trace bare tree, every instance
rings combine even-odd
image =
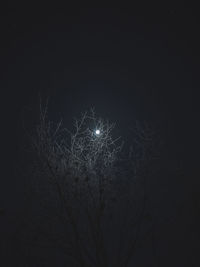
[[[149,173],[148,163],[153,160],[155,155],[154,134],[149,128],[138,124],[134,127],[133,138],[133,144],[126,159],[121,156],[122,148],[122,142],[120,138],[112,138],[112,132],[115,125],[96,116],[94,110],[84,113],[79,119],[75,119],[72,131],[62,126],[62,120],[55,126],[48,118],[48,105],[43,106],[40,103],[40,119],[36,129],[36,134],[32,135],[31,140],[34,153],[34,162],[31,175],[40,181],[44,178],[54,192],[49,198],[54,201],[56,207],[54,215],[48,214],[50,218],[56,216],[63,226],[63,233],[50,236],[46,234],[46,239],[51,239],[71,258],[76,266],[86,267],[93,266],[101,267],[114,266],[124,267],[128,266],[138,244],[146,212],[146,197],[145,180]]]

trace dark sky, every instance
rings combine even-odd
[[[174,201],[181,198],[185,203],[186,215],[181,217],[181,227],[174,226],[174,233],[182,227],[182,231],[175,238],[178,245],[180,242],[179,235],[183,238],[185,246],[184,250],[192,239],[191,229],[196,223],[200,209],[194,207],[194,201],[200,204],[199,189],[199,182],[197,172],[199,168],[199,111],[200,83],[199,79],[200,61],[199,13],[195,6],[163,5],[161,6],[149,6],[129,8],[52,8],[23,6],[19,7],[2,8],[0,12],[0,70],[1,74],[0,79],[2,107],[2,129],[4,133],[3,144],[5,148],[6,170],[10,169],[17,155],[17,151],[23,142],[21,124],[21,120],[28,107],[37,106],[39,91],[44,96],[50,96],[50,105],[53,117],[57,118],[61,115],[66,122],[83,111],[91,107],[95,107],[97,112],[101,116],[117,122],[120,132],[126,135],[126,129],[136,120],[144,120],[152,122],[161,131],[168,146],[169,154],[182,163],[182,177],[176,181],[166,180],[157,184],[157,192],[167,186],[165,191],[174,186],[170,193]],[[13,174],[7,177],[3,175],[0,183],[2,191],[0,207],[5,208],[8,215],[3,220],[11,224],[16,218],[11,214],[20,210],[20,195],[23,187],[19,177]],[[193,245],[194,252],[198,245],[197,240]],[[7,225],[6,231],[15,228]],[[194,256],[190,250],[188,258]],[[188,219],[191,210],[193,218]],[[171,260],[175,252],[170,252]],[[177,252],[177,261],[181,253]],[[189,220],[189,226],[184,222]],[[169,211],[173,204],[169,204]],[[162,234],[167,235],[163,229]],[[182,233],[186,235],[185,240]]]

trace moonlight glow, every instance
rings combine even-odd
[[[96,135],[100,135],[100,130],[96,129],[98,130],[95,131]]]

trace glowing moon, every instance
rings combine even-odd
[[[100,130],[96,129],[98,130],[95,131],[96,135],[100,135]]]

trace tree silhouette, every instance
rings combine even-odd
[[[150,175],[150,168],[157,155],[154,133],[145,125],[136,124],[132,133],[132,143],[127,153],[123,153],[123,143],[120,138],[113,138],[114,124],[97,117],[94,111],[86,112],[79,119],[75,119],[72,130],[64,128],[61,121],[55,125],[48,119],[48,105],[43,106],[40,103],[40,117],[35,133],[31,137],[32,151],[31,168],[31,176],[38,185],[39,198],[46,204],[41,215],[58,225],[52,229],[45,221],[43,228],[39,226],[35,232],[38,237],[33,240],[29,240],[30,244],[45,245],[54,244],[61,249],[70,258],[74,265],[84,267],[95,266],[100,267],[115,266],[124,267],[128,266],[135,251],[140,242],[142,235],[146,230],[145,219],[147,223],[151,218],[147,210],[146,178]],[[46,203],[42,189],[42,184],[46,191]],[[39,223],[43,224],[40,218]]]

